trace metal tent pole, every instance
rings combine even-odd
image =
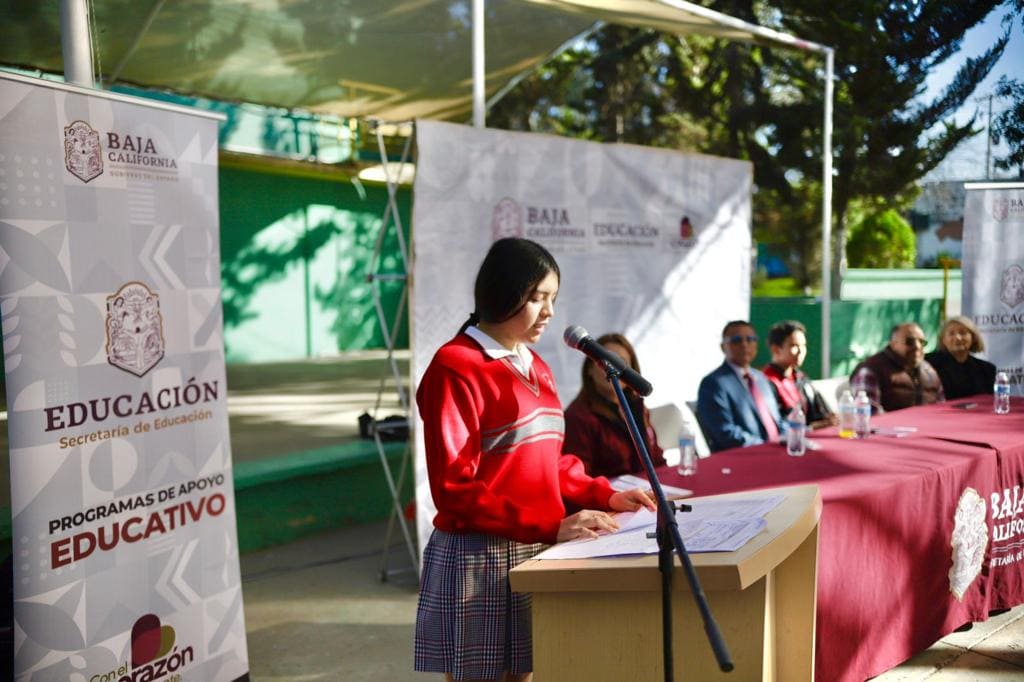
[[[61,0],[60,5],[61,39],[65,82],[84,87],[93,88],[94,84],[92,65],[92,46],[90,37],[88,11],[85,0]]]
[[[831,286],[831,226],[832,204],[832,158],[834,50],[828,47],[825,52],[826,71],[825,76],[823,137],[823,159],[822,234],[822,300],[821,313],[822,335],[821,341],[822,363],[822,378],[831,378],[831,301],[832,297]]]
[[[473,122],[474,127],[479,128],[485,127],[486,108],[485,95],[485,13],[484,0],[473,0],[472,9],[472,44]]]

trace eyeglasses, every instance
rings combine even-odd
[[[756,343],[760,338],[756,335],[735,335],[723,338],[723,343],[738,344],[745,342],[750,343]]]
[[[926,339],[922,338],[912,337],[906,337],[903,342],[908,346],[917,346],[926,347],[927,343]]]

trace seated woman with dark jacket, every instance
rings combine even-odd
[[[962,316],[956,316],[948,319],[940,330],[938,346],[937,350],[927,354],[925,358],[935,369],[939,376],[946,399],[950,400],[980,394],[992,394],[996,370],[996,366],[971,354],[985,350],[984,342],[977,328],[970,319]]]
[[[604,368],[587,357],[582,367],[582,389],[565,412],[565,437],[562,452],[574,454],[581,459],[588,475],[613,477],[625,474],[643,472],[644,468],[635,452],[627,427],[620,412],[613,387],[607,379]],[[624,391],[655,467],[665,465],[663,450],[658,444],[649,420],[649,415],[640,397],[624,386]],[[639,373],[639,366],[635,351],[627,339],[619,333],[601,335],[596,342],[620,356],[629,367]]]

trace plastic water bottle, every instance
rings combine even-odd
[[[1007,373],[1000,371],[996,376],[994,386],[994,412],[997,414],[1008,414],[1010,411],[1010,385]]]
[[[695,448],[695,436],[689,425],[684,422],[681,427],[678,440],[679,450],[680,456],[677,468],[677,472],[683,476],[691,476],[696,473],[698,460]]]
[[[839,417],[839,437],[851,439],[855,437],[855,402],[850,390],[844,390],[840,398],[838,407]]]
[[[854,401],[855,415],[854,425],[855,437],[859,439],[864,439],[868,437],[870,433],[871,403],[865,390],[861,389],[857,393],[856,397]]]
[[[791,456],[804,456],[806,449],[806,419],[800,404],[798,402],[790,412],[786,420],[786,445],[787,453]]]

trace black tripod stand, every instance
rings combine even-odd
[[[720,668],[724,673],[733,670],[733,663],[717,624],[714,619],[681,536],[675,516],[677,505],[668,501],[658,479],[651,459],[620,383],[619,370],[609,363],[604,362],[607,378],[612,383],[635,449],[643,464],[658,504],[656,535],[659,549],[659,569],[661,573],[664,675],[665,682],[673,682],[672,612],[671,589],[673,565],[673,549],[679,557],[688,579],[693,597],[702,617],[706,634]],[[690,506],[679,504],[680,511],[690,511]]]

